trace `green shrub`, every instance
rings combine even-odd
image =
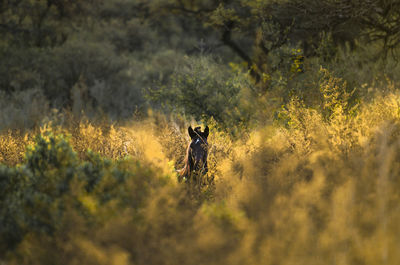
[[[80,160],[69,144],[67,139],[61,135],[53,135],[50,131],[43,134],[37,136],[33,144],[27,148],[24,162],[16,167],[8,167],[1,164],[0,171],[1,194],[0,199],[0,233],[1,237],[0,244],[1,253],[6,254],[9,250],[13,250],[27,235],[34,235],[51,238],[62,232],[63,224],[71,225],[68,221],[70,214],[78,215],[83,221],[83,226],[99,225],[117,214],[115,207],[139,209],[143,206],[150,190],[149,186],[166,185],[164,180],[157,181],[152,171],[129,159],[114,161],[104,158],[92,152],[88,152],[85,161]]]
[[[148,94],[150,99],[158,103],[167,110],[191,116],[197,120],[205,120],[213,118],[222,126],[226,128],[231,127],[232,130],[244,127],[248,124],[253,113],[253,106],[250,102],[254,88],[247,76],[240,71],[234,72],[222,65],[206,57],[195,57],[191,58],[187,58],[183,65],[178,68],[172,76],[170,85],[159,87],[156,89],[150,90]]]

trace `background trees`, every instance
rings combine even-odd
[[[344,0],[304,1],[243,1],[239,0],[209,1],[186,0],[132,1],[121,0],[105,1],[59,1],[49,0],[37,1],[22,0],[18,1],[2,1],[0,8],[0,54],[2,62],[0,69],[0,89],[8,93],[37,89],[42,90],[51,107],[73,109],[85,108],[86,113],[95,112],[100,109],[112,117],[126,117],[153,104],[145,99],[144,91],[159,86],[173,87],[172,75],[185,56],[206,55],[217,60],[221,68],[229,69],[229,63],[242,65],[243,71],[249,73],[258,93],[263,93],[284,86],[287,92],[297,90],[295,83],[300,79],[311,79],[321,63],[340,72],[343,67],[354,69],[356,74],[367,72],[369,60],[381,60],[380,70],[395,79],[391,72],[392,67],[384,68],[396,61],[399,40],[398,1],[348,1]],[[374,80],[346,77],[352,87]],[[351,68],[344,58],[353,57]],[[83,100],[89,104],[80,104]]]

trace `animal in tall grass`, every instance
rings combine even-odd
[[[189,143],[186,151],[186,155],[184,161],[184,169],[180,170],[179,177],[179,181],[185,180],[187,181],[194,180],[198,182],[201,180],[202,175],[206,174],[208,171],[207,159],[208,155],[208,144],[207,140],[209,133],[209,128],[207,125],[202,133],[201,127],[195,127],[193,130],[191,126],[188,129],[188,133],[191,139]]]

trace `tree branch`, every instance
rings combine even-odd
[[[255,71],[253,66],[254,64],[251,58],[233,41],[232,42],[231,34],[233,27],[234,23],[233,22],[229,22],[226,26],[223,32],[222,37],[222,42],[230,48],[241,58],[248,63],[248,69],[250,72],[250,74],[255,80],[257,84],[261,79],[260,74]]]

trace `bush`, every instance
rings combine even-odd
[[[8,47],[1,51],[0,57],[4,63],[0,70],[1,81],[0,89],[8,93],[26,91],[32,89],[40,90],[52,106],[58,108],[69,108],[80,114],[82,110],[92,114],[94,110],[100,109],[108,113],[118,116],[131,114],[144,103],[141,94],[141,87],[134,86],[132,82],[133,78],[128,75],[128,62],[115,54],[113,46],[106,43],[97,43],[93,41],[75,41],[71,40],[61,46],[51,49],[44,49],[30,48],[22,50],[18,48]]]
[[[168,110],[176,113],[185,114],[192,117],[197,120],[206,120],[212,118],[225,128],[231,128],[233,131],[248,125],[253,112],[252,106],[249,101],[251,100],[253,86],[244,73],[240,72],[234,72],[206,57],[201,57],[197,58],[187,58],[183,65],[176,70],[171,79],[171,84],[167,87],[159,87],[156,89],[150,90],[148,94],[150,99],[158,103],[163,107]]]
[[[33,238],[39,237],[52,238],[63,233],[64,225],[73,225],[69,220],[71,214],[79,216],[77,217],[88,230],[91,225],[99,225],[109,218],[116,215],[115,206],[126,208],[140,209],[144,204],[145,199],[150,191],[148,185],[152,182],[152,186],[165,185],[165,181],[157,181],[151,174],[151,170],[142,168],[139,163],[129,160],[113,161],[89,152],[86,161],[81,161],[70,146],[67,139],[61,135],[54,135],[49,132],[36,137],[34,144],[27,149],[25,161],[20,165],[13,167],[1,166],[0,171],[1,191],[0,233],[2,239],[0,243],[2,257],[17,246],[24,240],[29,242]]]

